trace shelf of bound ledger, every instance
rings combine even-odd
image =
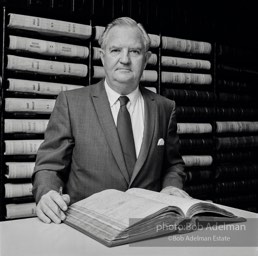
[[[179,135],[180,149],[183,159],[186,165],[186,174],[187,176],[185,189],[194,197],[204,199],[212,199],[213,183],[214,179],[213,162],[213,151],[214,147],[213,136],[213,122],[212,124],[214,109],[213,64],[213,57],[212,44],[208,42],[166,36],[162,36],[161,55],[161,94],[175,101],[177,105],[177,120],[178,124],[177,131]]]
[[[216,145],[216,183],[215,190],[217,195],[215,199],[216,202],[250,210],[257,211],[257,195],[256,188],[258,184],[258,163],[257,159],[258,147],[258,106],[257,101],[258,91],[256,85],[258,81],[258,71],[255,63],[257,55],[251,54],[248,49],[234,48],[220,44],[217,49],[218,53],[217,98],[215,139]]]
[[[92,30],[91,25],[75,24],[71,22],[65,22],[47,18],[20,15],[8,13],[4,13],[6,23],[3,58],[6,64],[3,70],[3,87],[2,91],[4,98],[3,110],[4,124],[2,129],[3,137],[2,146],[3,162],[1,162],[2,171],[1,176],[6,176],[4,184],[4,196],[6,205],[5,214],[6,218],[17,218],[35,216],[35,204],[32,197],[32,185],[30,179],[33,170],[37,149],[42,142],[44,137],[44,133],[50,115],[54,106],[56,96],[60,91],[79,88],[89,83],[88,68],[90,64],[90,44],[89,39],[91,38]],[[80,33],[75,35],[70,33],[64,33],[59,31],[63,29],[74,29],[73,32],[79,31]],[[27,20],[26,27],[21,26],[25,17]],[[35,24],[42,26],[43,30],[34,27]]]
[[[156,93],[158,92],[158,78],[159,74],[158,69],[159,51],[160,41],[160,36],[155,34],[149,34],[151,41],[150,50],[152,53],[145,70],[144,69],[143,75],[141,79],[141,86],[147,87],[147,88]],[[105,28],[97,24],[93,26],[93,30],[92,51],[92,83],[98,82],[100,80],[104,78],[104,69],[101,62],[99,48],[98,40],[103,32]]]

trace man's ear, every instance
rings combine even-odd
[[[145,54],[145,66],[144,69],[147,65],[148,61],[151,56],[152,52],[151,51],[147,51]]]
[[[101,48],[99,48],[100,56],[103,67],[104,65],[104,54],[105,54],[103,49]]]

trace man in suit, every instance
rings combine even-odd
[[[138,86],[143,71],[151,54],[148,50],[150,43],[150,38],[142,26],[126,16],[115,20],[108,25],[99,41],[101,48],[101,58],[105,71],[105,79],[99,83],[80,89],[60,93],[58,97],[45,134],[45,139],[38,151],[35,168],[33,175],[33,191],[37,204],[37,215],[44,222],[48,223],[52,221],[59,223],[65,219],[65,212],[68,205],[102,190],[111,188],[124,191],[133,186],[185,197],[189,195],[182,190],[184,179],[184,164],[178,150],[178,137],[176,133],[177,128],[175,116],[175,102]],[[127,113],[126,120],[131,119],[130,124],[125,126],[131,129],[131,138],[124,146],[121,124],[120,108],[123,104]],[[65,194],[59,195],[59,188],[64,188]],[[132,141],[134,153],[128,152]],[[122,98],[127,101],[122,103]]]

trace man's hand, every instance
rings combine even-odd
[[[61,195],[56,191],[52,190],[42,196],[36,207],[36,212],[39,219],[46,223],[51,223],[51,221],[58,224],[67,217],[66,216],[64,212],[65,211],[66,211],[70,202],[70,196],[67,194]]]
[[[163,193],[176,196],[186,198],[191,198],[189,194],[183,190],[173,186],[168,186],[164,188],[159,192]]]

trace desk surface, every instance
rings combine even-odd
[[[0,225],[0,256],[55,256],[89,256],[94,255],[99,256],[118,255],[120,256],[131,255],[135,256],[140,255],[145,255],[150,256],[155,255],[184,256],[188,255],[195,256],[219,256],[228,255],[241,256],[245,255],[249,256],[258,255],[258,247],[236,247],[220,246],[210,247],[192,246],[180,247],[167,243],[164,245],[153,246],[152,241],[157,241],[157,239],[148,240],[149,244],[145,245],[143,244],[139,246],[126,245],[110,248],[107,247],[90,238],[76,230],[64,224],[45,224],[36,218],[29,218],[25,219],[1,222]],[[224,208],[229,209],[239,216],[247,218],[254,218],[258,219],[258,214],[253,213],[231,208],[225,207]],[[258,242],[258,231],[257,229],[254,235]],[[194,234],[203,234],[204,231],[195,231]],[[184,234],[181,236],[185,236],[188,234]]]

